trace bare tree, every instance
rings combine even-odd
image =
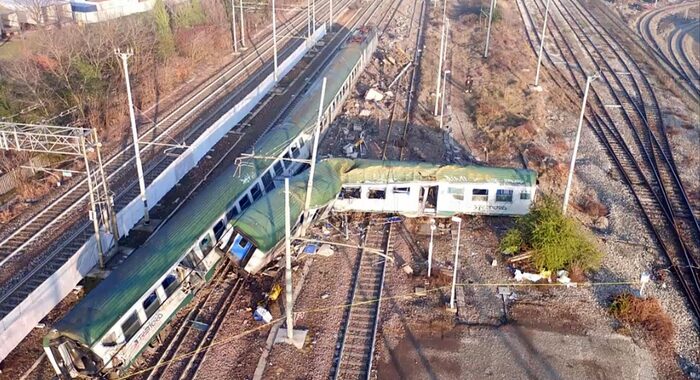
[[[25,22],[29,24],[33,23],[39,26],[44,26],[52,16],[57,19],[62,15],[58,14],[62,11],[58,9],[59,0],[10,0],[15,6],[18,13],[24,13],[26,19]]]

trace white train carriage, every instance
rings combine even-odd
[[[325,215],[328,211],[343,212],[366,212],[400,214],[409,217],[431,216],[438,217],[448,217],[457,214],[488,215],[522,215],[528,212],[534,200],[537,187],[537,176],[534,171],[526,169],[500,168],[470,165],[446,165],[417,162],[408,162],[334,158],[318,161],[313,183],[310,217]],[[217,246],[217,250],[249,273],[257,273],[269,263],[284,237],[284,193],[278,188],[260,199],[230,224]],[[303,220],[302,204],[305,198],[309,174],[308,170],[290,179],[290,207],[292,222],[296,228]]]

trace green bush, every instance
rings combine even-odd
[[[500,244],[501,251],[505,254],[511,255],[526,251],[532,252],[532,263],[540,270],[551,270],[570,269],[574,267],[584,270],[594,269],[599,266],[602,254],[572,218],[567,217],[562,214],[559,204],[550,198],[544,197],[533,208],[530,213],[518,219],[516,226],[507,232]]]
[[[175,44],[170,23],[170,16],[163,0],[156,0],[153,11],[153,15],[156,27],[158,43],[158,50],[160,58],[165,59],[175,53]]]

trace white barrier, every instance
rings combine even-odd
[[[59,302],[96,266],[98,256],[94,237],[91,237],[74,255],[6,316],[0,322],[0,361],[4,359]],[[152,207],[190,171],[221,138],[245,117],[270,91],[275,85],[273,74],[270,74],[252,91],[204,132],[197,140],[164,171],[155,179],[147,189],[149,203]],[[143,215],[143,204],[138,196],[116,215],[121,234],[136,225]],[[301,45],[278,67],[280,78],[284,77],[301,59],[316,42],[326,34],[325,24],[314,33],[311,41]],[[111,235],[103,235],[103,243],[107,252],[113,242]]]

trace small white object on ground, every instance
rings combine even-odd
[[[365,96],[365,100],[370,101],[374,101],[379,102],[383,100],[384,98],[384,94],[372,88],[367,91],[367,92]]]
[[[497,265],[497,259],[493,259],[491,265],[492,267],[496,267]]]
[[[514,279],[519,282],[526,280],[533,282],[536,282],[542,279],[542,278],[543,277],[538,274],[524,272],[526,273],[524,273],[519,270],[516,270],[514,275]]]

